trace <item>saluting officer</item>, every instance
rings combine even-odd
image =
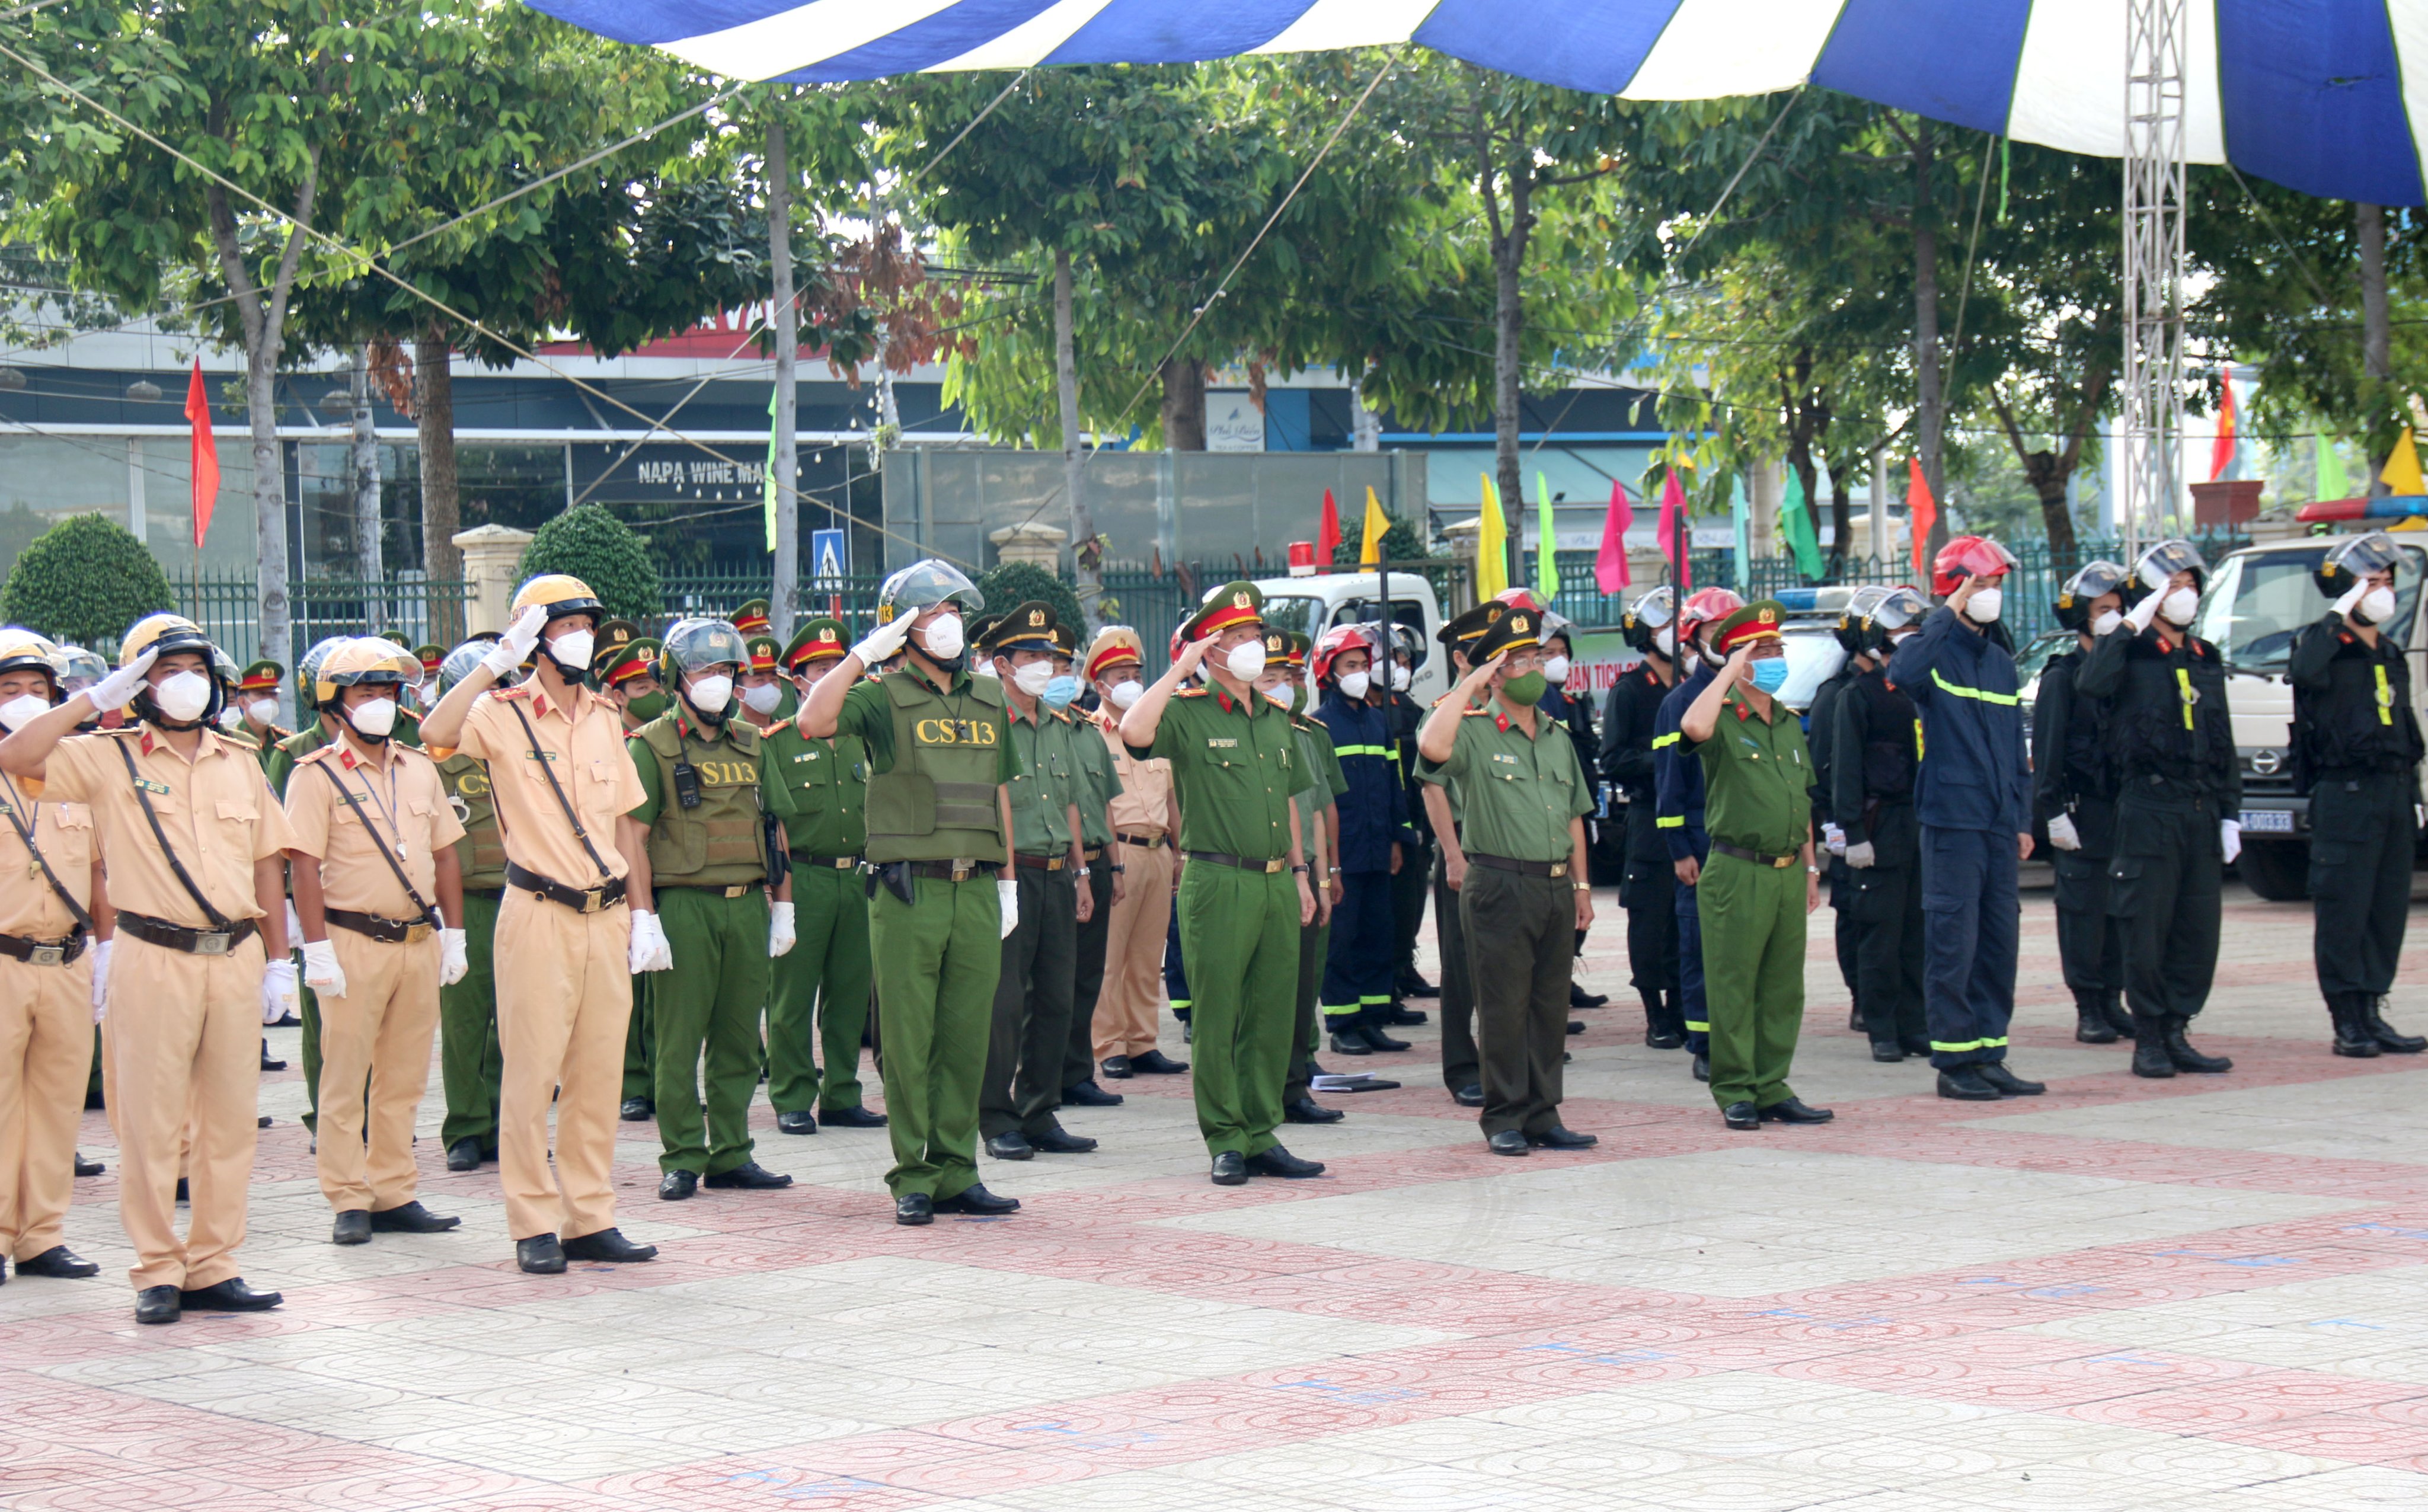
[[[2419,573],[2390,536],[2374,532],[2332,549],[2315,575],[2322,593],[2337,596],[2329,614],[2299,633],[2289,656],[2289,678],[2294,688],[2295,775],[2310,796],[2310,891],[2315,906],[2314,961],[2333,1026],[2335,1054],[2362,1058],[2428,1050],[2428,1039],[2402,1034],[2383,1019],[2383,1003],[2393,982],[2407,918],[2418,831],[2422,738],[2412,705],[2409,664],[2397,635],[2387,633],[2400,618],[2397,575],[2408,570],[2415,592]]]
[[[1433,896],[1440,969],[1441,1051],[1444,1084],[1459,1106],[1483,1107],[1481,1060],[1474,1030],[1474,997],[1458,897],[1467,871],[1458,833],[1459,799],[1450,785],[1428,781],[1419,783],[1436,846]],[[1489,600],[1445,622],[1436,638],[1448,652],[1453,678],[1463,681],[1471,666],[1466,652],[1509,607],[1501,601]],[[1457,698],[1456,683],[1433,705],[1436,709]]]
[[[1888,681],[1887,666],[1900,641],[1916,634],[1930,607],[1916,589],[1901,586],[1864,597],[1856,627],[1862,646],[1862,672],[1837,701],[1831,736],[1835,748],[1829,765],[1829,805],[1844,848],[1847,900],[1842,919],[1853,919],[1859,981],[1856,998],[1875,1061],[1891,1062],[1931,1052],[1926,1011],[1921,833],[1914,805],[1915,775],[1924,751],[1920,720],[1912,700]]]
[[[1189,1063],[1165,1057],[1157,1046],[1163,991],[1160,975],[1175,885],[1174,848],[1180,823],[1170,761],[1134,758],[1120,739],[1119,719],[1142,692],[1142,642],[1130,627],[1109,626],[1097,633],[1083,665],[1101,699],[1093,718],[1120,784],[1107,814],[1116,838],[1108,856],[1118,859],[1125,885],[1113,907],[1107,930],[1104,982],[1092,1018],[1093,1052],[1105,1077],[1119,1079],[1140,1074],[1172,1074],[1186,1070]]]
[[[2205,1055],[2188,1044],[2186,1027],[2205,1005],[2213,978],[2220,930],[2222,869],[2240,852],[2240,773],[2227,700],[2223,660],[2214,646],[2191,634],[2207,565],[2190,543],[2179,539],[2155,544],[2134,566],[2141,596],[2119,627],[2101,637],[2075,678],[2081,694],[2109,700],[2108,752],[2119,781],[2114,853],[2108,864],[2111,911],[2124,920],[2127,999],[2135,1027],[2134,1075],[2151,1077],[2230,1071],[2230,1059]]]
[[[1374,643],[1366,625],[1339,625],[1324,632],[1312,651],[1311,669],[1321,694],[1314,716],[1326,727],[1349,789],[1338,797],[1331,821],[1339,838],[1325,881],[1337,883],[1321,994],[1324,1026],[1337,1053],[1353,1056],[1406,1050],[1410,1044],[1385,1032],[1395,1018],[1393,997],[1397,920],[1391,879],[1413,851],[1417,837],[1407,822],[1407,781],[1386,711],[1372,695]]]
[[[1316,1103],[1311,1094],[1316,1055],[1321,1044],[1318,994],[1328,959],[1329,924],[1342,889],[1338,869],[1329,863],[1337,845],[1337,797],[1349,788],[1323,721],[1307,716],[1306,675],[1311,643],[1304,633],[1269,627],[1264,632],[1268,665],[1254,682],[1257,690],[1289,712],[1299,736],[1301,757],[1317,780],[1297,800],[1300,841],[1313,878],[1330,879],[1314,887],[1317,905],[1315,919],[1303,926],[1293,1015],[1292,1046],[1284,1094],[1284,1118],[1290,1123],[1322,1124],[1341,1121],[1344,1111]]]
[[[1546,685],[1540,614],[1512,607],[1474,645],[1477,665],[1426,721],[1419,740],[1422,780],[1455,783],[1462,798],[1461,843],[1467,868],[1459,898],[1476,996],[1485,1100],[1480,1124],[1493,1154],[1523,1157],[1531,1148],[1581,1149],[1598,1140],[1564,1127],[1559,1111],[1576,932],[1590,928],[1593,915],[1583,817],[1594,809],[1594,793],[1567,728],[1539,707]]]
[[[688,617],[667,628],[659,680],[677,691],[679,705],[628,735],[627,747],[645,798],[619,819],[617,828],[633,922],[633,971],[656,973],[649,991],[656,1029],[654,1097],[662,1144],[660,1199],[688,1200],[701,1182],[717,1189],[773,1190],[793,1182],[755,1162],[747,1111],[760,1076],[762,1011],[769,998],[770,961],[793,948],[796,933],[789,876],[772,862],[765,817],[790,818],[791,801],[754,727],[742,719],[734,683],[748,656],[742,636],[726,621]]]
[[[0,1125],[0,1274],[13,1258],[20,1274],[67,1279],[95,1276],[100,1268],[65,1246],[62,1222],[71,1198],[75,1136],[86,1093],[94,1023],[99,1017],[112,918],[95,852],[92,814],[85,804],[42,800],[0,773],[0,1106],[12,1111]],[[57,647],[28,630],[0,630],[0,732],[23,728],[61,702]]]
[[[1655,825],[1665,843],[1675,884],[1673,907],[1679,935],[1682,1013],[1692,1074],[1698,1080],[1710,1080],[1708,1000],[1703,939],[1697,887],[1710,848],[1705,818],[1705,767],[1682,746],[1680,732],[1685,712],[1712,682],[1722,659],[1707,653],[1706,630],[1744,607],[1744,601],[1730,589],[1711,586],[1689,595],[1679,614],[1678,631],[1684,674],[1664,698],[1655,719]]]
[[[673,703],[659,679],[659,660],[664,648],[658,637],[643,636],[630,619],[611,618],[602,623],[594,637],[589,679],[616,711],[625,736],[664,715]],[[631,979],[631,1001],[622,1067],[619,1118],[629,1122],[646,1122],[654,1115],[655,1036],[650,999],[650,974],[633,973]]]
[[[336,1214],[331,1241],[344,1246],[368,1242],[373,1232],[435,1233],[454,1228],[461,1219],[432,1214],[418,1201],[413,1126],[426,1085],[443,984],[462,978],[469,962],[462,916],[461,872],[453,846],[464,835],[433,761],[393,741],[402,693],[418,674],[418,662],[383,639],[365,637],[333,648],[317,671],[316,699],[342,721],[338,742],[315,751],[297,764],[287,798],[295,901],[303,926],[304,977],[320,997],[328,1098],[323,1116],[331,1137],[316,1143],[320,1183]]]
[[[2075,686],[2083,663],[2100,637],[2119,627],[2130,573],[2119,564],[2102,560],[2087,564],[2066,582],[2054,606],[2059,625],[2075,632],[2075,645],[2045,663],[2039,677],[2032,732],[2034,805],[2054,850],[2057,932],[2062,974],[2077,1009],[2076,1041],[2108,1044],[2132,1033],[2132,1021],[2121,1002],[2125,989],[2123,925],[2109,909],[2108,865],[2113,853],[2117,780],[2108,748],[2108,700],[2087,697]]]
[[[502,1062],[497,1022],[494,965],[495,930],[505,881],[506,854],[487,769],[483,764],[451,747],[428,747],[451,809],[464,832],[453,847],[461,896],[460,926],[465,934],[467,970],[455,980],[441,980],[438,1028],[444,1114],[440,1134],[450,1172],[469,1172],[498,1155],[498,1109]],[[489,641],[468,640],[443,658],[430,693],[434,705],[466,677],[490,650]]]
[[[295,994],[294,966],[287,957],[284,853],[294,838],[252,754],[220,739],[211,727],[221,700],[206,635],[182,616],[156,614],[136,624],[123,643],[120,667],[81,695],[21,723],[0,745],[0,765],[26,797],[89,805],[106,859],[117,930],[105,994],[107,1097],[121,1146],[120,1213],[138,1257],[132,1272],[139,1323],[172,1323],[186,1307],[205,1311],[255,1311],[279,1305],[279,1293],[253,1291],[238,1274],[256,1132],[256,1017],[274,1020]],[[65,739],[90,710],[118,710],[132,698],[139,724],[84,738]],[[175,1234],[173,1199],[183,1160],[191,1198],[187,1238]]]
[[[1685,1045],[1675,907],[1677,884],[1665,843],[1656,824],[1653,741],[1659,708],[1675,680],[1676,637],[1674,591],[1665,584],[1639,597],[1622,615],[1622,633],[1627,644],[1639,652],[1639,664],[1616,677],[1605,701],[1599,757],[1601,776],[1625,796],[1625,866],[1619,898],[1627,918],[1631,979],[1645,1011],[1645,1045],[1658,1049],[1676,1049]]]
[[[856,737],[867,751],[871,774],[867,808],[871,951],[875,963],[893,1165],[887,1176],[898,1224],[929,1224],[938,1211],[991,1216],[1015,1211],[1019,1202],[989,1192],[976,1171],[980,1084],[986,1068],[992,1011],[1003,961],[1001,942],[1019,923],[1019,894],[1009,869],[1013,829],[1008,786],[1023,768],[1007,731],[1006,698],[998,680],[972,676],[962,617],[984,611],[985,598],[956,567],[929,558],[894,572],[878,590],[877,627],[814,683],[803,698],[797,723],[805,738]],[[867,682],[861,674],[900,652],[902,669]]]
[[[864,1108],[858,1067],[873,984],[867,898],[860,869],[866,845],[868,754],[857,735],[813,740],[804,736],[779,704],[772,726],[758,716],[771,766],[786,787],[793,813],[785,822],[797,943],[775,961],[767,1015],[768,1090],[779,1132],[808,1136],[823,1126],[879,1127],[887,1117]],[[848,633],[840,619],[822,616],[804,620],[779,657],[793,692],[801,696],[845,654]]]
[[[614,1225],[613,1161],[619,1060],[630,1011],[635,937],[623,860],[615,844],[616,820],[645,803],[648,794],[623,747],[621,722],[609,705],[582,686],[602,606],[587,585],[569,576],[547,573],[523,583],[511,601],[512,624],[498,645],[441,699],[425,723],[428,739],[487,764],[508,859],[495,942],[497,1009],[503,1060],[500,1108],[500,1177],[519,1268],[530,1274],[562,1274],[569,1258],[619,1262],[650,1260],[656,1250],[626,1240]],[[491,690],[536,652],[529,681]],[[551,1172],[549,1122],[551,1095],[557,1118]],[[663,949],[663,935],[652,931],[640,944]]]
[[[1240,1185],[1253,1174],[1296,1178],[1321,1174],[1321,1164],[1296,1158],[1275,1141],[1289,1056],[1291,1007],[1303,929],[1316,911],[1291,796],[1312,785],[1290,718],[1251,686],[1265,662],[1259,589],[1237,581],[1216,590],[1181,629],[1189,645],[1123,717],[1122,733],[1133,754],[1172,759],[1182,808],[1184,868],[1176,910],[1193,999],[1194,1093],[1215,1184]],[[1177,694],[1178,685],[1204,666],[1213,686]]]

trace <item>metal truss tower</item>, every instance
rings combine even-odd
[[[2123,175],[2124,403],[2120,429],[2118,526],[2129,552],[2148,534],[2167,533],[2180,509],[2182,475],[2185,252],[2185,0],[2127,0],[2125,139]]]

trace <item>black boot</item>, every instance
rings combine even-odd
[[[2135,1032],[2132,1016],[2124,1004],[2121,991],[2108,991],[2100,995],[2100,1011],[2108,1025],[2122,1038],[2132,1038]]]
[[[2368,1022],[2367,997],[2356,994],[2337,994],[2329,995],[2328,1006],[2333,1030],[2332,1052],[2338,1057],[2375,1058],[2381,1054],[2380,1045],[2371,1033]]]
[[[2386,999],[2382,994],[2365,998],[2364,1019],[2368,1031],[2383,1051],[2399,1054],[2417,1054],[2428,1049],[2428,1038],[2402,1034],[2385,1021],[2382,1014]]]
[[[2167,1050],[2167,1021],[2159,1015],[2136,1012],[2131,1015],[2135,1033],[2135,1049],[2131,1065],[2132,1073],[2138,1076],[2156,1078],[2173,1077],[2177,1070]]]
[[[2164,1045],[2170,1060],[2178,1071],[2200,1074],[2221,1074],[2230,1071],[2232,1063],[2229,1058],[2207,1056],[2190,1046],[2186,1036],[2189,1017],[2170,1016],[2165,1033]]]
[[[2108,1023],[2097,994],[2077,993],[2075,996],[2077,1015],[2077,1025],[2075,1036],[2079,1043],[2101,1044],[2116,1043],[2120,1037],[2117,1029]]]

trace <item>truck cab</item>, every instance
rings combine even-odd
[[[2307,797],[2295,794],[2290,757],[2293,694],[2287,668],[2295,633],[2323,617],[2332,606],[2311,576],[2329,551],[2348,536],[2313,536],[2245,547],[2221,560],[2203,598],[2193,633],[2218,646],[2227,668],[2228,698],[2241,771],[2243,847],[2239,873],[2256,895],[2271,901],[2306,896],[2309,836]],[[2424,570],[2428,572],[2428,536],[2393,535],[2403,548],[2404,565],[2396,572],[2397,613],[2382,630],[2407,649],[2414,709],[2428,707],[2428,630],[2419,610]]]
[[[1263,618],[1268,625],[1293,630],[1316,639],[1334,625],[1389,622],[1407,627],[1418,635],[1418,656],[1407,693],[1421,707],[1428,707],[1452,687],[1449,656],[1435,639],[1443,620],[1436,597],[1428,580],[1417,572],[1361,572],[1261,579],[1255,583],[1264,598]]]

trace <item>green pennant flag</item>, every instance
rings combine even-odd
[[[2342,461],[2334,440],[2326,436],[2322,429],[2315,432],[2316,481],[2315,495],[2318,501],[2339,501],[2349,496],[2350,491]]]
[[[1780,509],[1780,533],[1803,575],[1816,583],[1826,574],[1826,567],[1818,544],[1816,527],[1799,473],[1791,468],[1787,472],[1785,495]]]
[[[1536,573],[1537,588],[1547,608],[1558,597],[1561,585],[1556,558],[1556,545],[1552,501],[1544,473],[1537,471],[1538,496],[1536,543]]]

